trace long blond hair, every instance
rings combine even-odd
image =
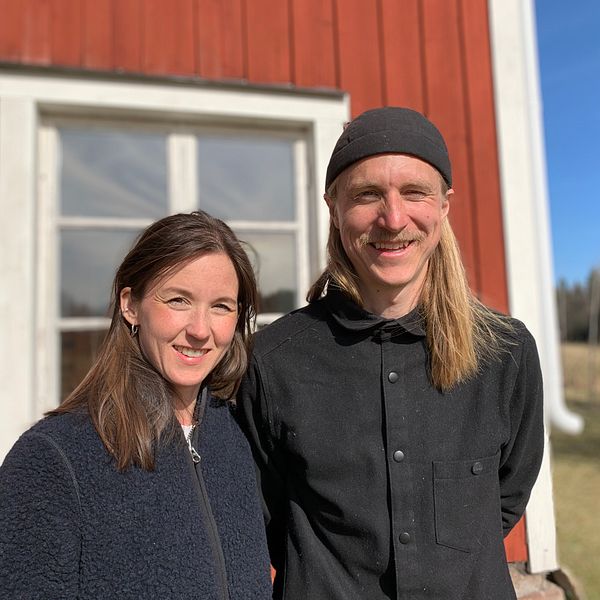
[[[481,364],[497,356],[502,350],[506,336],[512,329],[507,317],[493,312],[482,304],[473,294],[469,287],[457,240],[447,218],[442,221],[440,241],[429,259],[426,277],[420,296],[420,304],[425,323],[426,337],[430,358],[430,376],[433,385],[441,391],[446,391],[476,374]],[[330,219],[329,237],[327,245],[328,263],[326,269],[312,285],[307,295],[308,302],[314,302],[322,296],[328,285],[332,283],[341,289],[359,306],[364,305],[358,284],[358,276],[343,247],[339,231]],[[335,181],[328,191],[328,196],[335,198]],[[442,192],[448,191],[444,184]]]

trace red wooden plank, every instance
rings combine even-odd
[[[66,66],[81,66],[82,62],[82,9],[81,0],[51,0],[50,25],[51,29],[50,33],[52,58],[52,64]]]
[[[424,68],[422,59],[421,20],[420,4],[419,0],[404,0],[400,3],[396,0],[381,0],[381,25],[383,38],[384,58],[384,104],[409,107],[422,112],[424,108]]]
[[[185,75],[194,75],[196,70],[194,44],[194,5],[192,0],[145,0],[142,4],[143,39],[142,52],[142,68],[145,73],[152,74]]]
[[[114,63],[113,20],[114,5],[113,0],[83,0],[83,66],[92,69],[112,69]]]
[[[461,0],[461,17],[464,45],[464,55],[466,71],[466,92],[469,109],[467,115],[471,139],[469,160],[472,166],[473,196],[477,206],[477,218],[475,224],[476,245],[478,249],[479,277],[479,293],[483,301],[497,309],[506,312],[508,308],[508,302],[500,186],[499,164],[495,120],[492,71],[487,4],[486,0]]]
[[[293,42],[292,51],[292,80],[297,86],[306,87],[336,87],[335,55],[332,0],[292,0],[292,38]]]
[[[197,0],[197,64],[198,74],[203,77],[216,79],[229,78],[240,79],[248,76],[244,71],[244,42],[242,22],[242,11],[241,0]]]
[[[14,0],[0,0],[0,13],[2,17],[0,20],[0,57],[2,60],[15,61],[22,59],[23,53],[23,40],[25,28],[25,18],[27,11],[25,2],[14,2]]]
[[[27,0],[21,3],[13,3],[23,6],[25,13],[24,31],[22,32],[21,47],[21,59],[25,62],[37,64],[49,64],[51,60],[51,18],[50,3],[46,0]]]
[[[505,548],[508,562],[524,562],[528,560],[528,555],[526,539],[526,520],[524,516],[517,524],[511,532],[505,539]]]
[[[269,0],[248,0],[245,13],[245,21],[247,45],[247,71],[249,80],[256,83],[286,83],[291,82],[290,47],[290,19],[288,3]]]
[[[142,69],[142,9],[141,0],[119,0],[115,6],[113,42],[114,52],[114,67],[118,70],[134,72],[140,72]]]
[[[471,285],[475,290],[479,289],[474,230],[475,210],[472,193],[468,146],[466,113],[467,109],[464,91],[465,75],[462,62],[457,0],[428,0],[422,4],[425,48],[426,96],[425,102],[427,114],[442,132],[448,145],[453,167],[453,186],[456,192],[451,201],[450,219],[459,241],[464,261]]]
[[[479,294],[484,302],[504,312],[508,311],[508,291],[504,253],[504,240],[502,224],[502,209],[500,189],[500,180],[494,106],[494,87],[492,73],[487,2],[480,0],[461,0],[459,7],[462,24],[467,96],[469,129],[472,133],[470,148],[470,161],[473,166],[472,173],[473,193],[477,206],[477,218],[475,222],[475,233],[477,240],[479,268]],[[522,518],[504,542],[508,562],[524,562],[528,559],[526,532],[526,521]]]
[[[339,65],[339,87],[350,92],[351,112],[354,117],[367,109],[383,105],[382,80],[382,51],[377,4],[371,0],[336,0],[335,11],[337,30]]]

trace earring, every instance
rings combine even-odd
[[[137,334],[139,330],[139,326],[135,324],[131,324],[131,337],[135,337]]]

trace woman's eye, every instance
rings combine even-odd
[[[175,297],[168,300],[168,304],[172,306],[176,306],[176,307],[185,305],[186,303],[185,299],[181,297]]]
[[[223,303],[219,303],[215,305],[214,306],[214,307],[217,311],[227,313],[233,312],[235,311],[235,307],[228,304]]]

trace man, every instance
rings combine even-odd
[[[327,268],[308,293],[309,306],[289,314],[257,334],[253,359],[239,396],[240,416],[254,450],[263,497],[271,559],[276,572],[274,597],[295,600],[461,599],[488,600],[515,598],[506,563],[503,539],[523,513],[540,465],[543,446],[542,385],[535,343],[522,323],[493,313],[480,304],[468,289],[458,247],[447,218],[453,192],[450,162],[445,142],[436,127],[421,114],[408,109],[389,107],[366,111],[347,126],[337,143],[328,166],[325,199],[331,212]]]

